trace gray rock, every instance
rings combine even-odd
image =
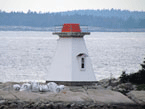
[[[0,105],[4,104],[5,102],[6,104],[6,100],[0,100]]]
[[[120,83],[120,80],[118,79],[112,78],[114,79],[104,79],[99,81],[98,84],[99,85],[100,85],[105,88],[107,88],[109,86],[115,87],[116,86]]]
[[[10,101],[7,101],[8,106],[9,105],[13,103],[13,100],[8,100]]]
[[[3,99],[0,95],[0,100],[4,100]]]
[[[98,84],[102,83],[106,83],[109,82],[109,79],[103,79],[101,80],[100,80]]]
[[[117,87],[113,87],[112,89],[113,91],[117,91],[119,89]]]
[[[105,84],[102,85],[103,88],[107,88],[109,85],[109,83]]]
[[[93,105],[89,105],[88,108],[95,108],[95,104],[91,104]]]
[[[24,101],[22,100],[17,100],[17,103],[20,104],[24,104]]]
[[[57,105],[56,103],[52,105],[54,109],[57,109],[58,107],[58,103]]]
[[[5,109],[5,105],[0,105],[0,109]]]
[[[77,106],[81,109],[82,109],[84,105],[80,104]]]
[[[118,103],[127,104],[134,104],[134,102],[127,97],[122,94],[121,93],[109,90],[97,90],[89,89],[88,91],[87,89],[88,96],[93,100],[91,101],[97,102],[106,103],[110,104],[108,103],[113,103],[120,104]]]
[[[65,106],[67,107],[71,107],[71,104],[70,103],[66,103]]]
[[[88,107],[86,106],[84,106],[83,109],[88,109]]]
[[[119,81],[115,80],[113,81],[111,81],[110,85],[113,87],[118,85],[119,83]]]
[[[87,86],[83,86],[84,90],[87,91],[88,89],[88,87]]]
[[[0,89],[4,88],[3,87],[3,84],[0,84]]]
[[[145,105],[145,91],[132,91],[128,93],[127,92],[127,96],[137,103]]]
[[[71,104],[71,107],[74,107],[75,105],[75,103]]]
[[[98,84],[97,89],[103,89],[105,88],[100,85],[99,86]]]
[[[37,102],[31,105],[34,107],[35,107],[39,106],[39,102]]]
[[[18,105],[15,103],[11,103],[10,106],[12,108],[16,107]]]
[[[33,104],[28,102],[26,103],[25,103],[24,107],[27,108],[32,108],[33,106]]]
[[[54,104],[55,103],[51,102],[47,104],[46,105],[47,108],[51,108]]]
[[[73,92],[85,92],[84,88],[82,87],[78,87],[73,86],[69,87],[69,90]]]
[[[44,108],[46,105],[43,103],[41,103],[40,108]]]
[[[63,104],[61,103],[57,103],[58,109],[63,109]]]
[[[21,87],[19,84],[15,84],[14,86],[13,84],[13,89],[17,91],[19,91]]]
[[[130,83],[125,83],[125,88],[129,90],[133,90],[133,85]]]
[[[109,79],[102,79],[104,80],[100,80],[98,84],[99,85],[100,85],[106,88],[109,84],[110,79],[109,81]]]
[[[137,90],[137,86],[136,85],[132,85],[133,90]]]
[[[120,84],[112,88],[112,90],[119,91],[126,91],[126,92],[130,91],[134,89],[132,84],[130,83],[123,83],[121,84]]]
[[[108,90],[112,90],[112,86],[108,86],[107,88]]]
[[[125,91],[125,89],[121,88],[119,88],[118,91],[123,92],[121,91]]]
[[[46,104],[46,107],[49,108],[51,107],[51,104]]]

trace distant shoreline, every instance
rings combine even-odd
[[[0,26],[0,31],[43,31],[54,32],[55,31],[55,27],[37,27],[23,26]],[[118,29],[108,28],[94,27],[88,27],[88,31],[91,32],[145,32],[145,28],[138,28],[124,29]]]

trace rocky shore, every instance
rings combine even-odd
[[[130,83],[121,83],[119,78],[117,79],[113,78],[115,79],[105,79],[98,81],[97,86],[98,87],[100,87],[102,89],[109,89],[115,91],[122,92],[120,93],[127,94],[129,92],[135,90],[133,91],[137,90],[137,86]]]
[[[113,79],[110,81],[109,79],[106,79],[99,81],[96,85],[92,86],[65,86],[64,90],[58,93],[54,92],[41,92],[23,91],[18,91],[14,90],[12,86],[15,84],[23,84],[21,83],[16,83],[10,82],[4,83],[0,83],[0,109],[30,109],[28,108],[35,109],[144,109],[145,107],[145,91],[138,91],[136,90],[136,86],[131,84],[132,83],[120,83],[118,79]]]
[[[46,102],[48,101],[44,102],[39,101],[37,102],[29,102],[18,100],[0,100],[0,109],[30,109],[28,108],[35,109],[144,109],[144,107],[140,105],[129,105],[125,104],[127,105],[117,104],[107,104],[101,103],[85,102]]]

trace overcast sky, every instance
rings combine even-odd
[[[53,12],[66,11],[82,9],[112,9],[110,8],[118,9],[136,11],[145,11],[145,0],[0,0],[0,10],[9,12],[12,11],[21,11],[26,12],[30,9],[31,11],[44,12]]]

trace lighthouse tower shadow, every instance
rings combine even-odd
[[[53,58],[53,60],[51,66],[50,71],[48,74],[47,81],[45,82],[55,82],[58,84],[62,84],[72,86],[73,86],[92,85],[96,83],[97,83],[95,75],[93,71],[92,65],[88,53],[85,43],[84,39],[84,35],[88,35],[91,33],[89,32],[82,32],[82,31],[79,24],[64,24],[62,28],[61,32],[56,32],[52,33],[59,36],[59,40],[58,40],[56,52]]]

